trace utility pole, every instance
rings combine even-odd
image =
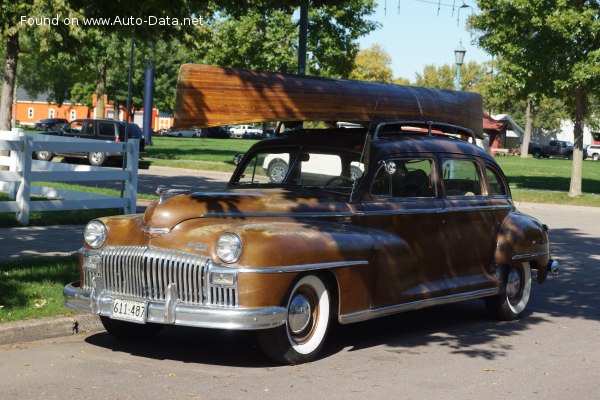
[[[300,6],[299,36],[298,59],[298,74],[303,76],[306,72],[306,64],[307,42],[308,20],[308,5],[305,3]]]

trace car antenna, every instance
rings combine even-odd
[[[372,117],[370,121],[366,132],[360,159],[358,164],[362,163],[364,167],[363,176],[368,172],[369,157],[370,151],[370,142],[371,144],[370,135],[370,131],[375,117],[376,111],[378,106],[382,91],[380,91],[377,98],[373,111]],[[352,203],[353,196],[358,178],[353,181],[350,195],[349,199],[349,203]]]

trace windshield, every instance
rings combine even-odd
[[[359,162],[360,155],[342,152],[304,149],[299,147],[281,149],[264,149],[255,153],[239,168],[243,171],[232,184],[236,186],[253,186],[286,187],[294,186],[315,188],[349,194],[352,190],[354,184],[358,182],[364,173],[364,165]]]

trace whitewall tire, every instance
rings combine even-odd
[[[313,360],[318,354],[323,346],[329,327],[331,304],[331,294],[324,280],[316,275],[305,275],[296,281],[287,298],[286,305],[288,313],[286,324],[273,329],[258,331],[259,342],[266,355],[274,361],[284,364],[298,364]]]

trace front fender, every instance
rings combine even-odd
[[[179,223],[170,233],[151,239],[152,246],[162,247],[203,254],[220,263],[216,250],[216,241],[223,232],[232,232],[240,236],[244,245],[240,259],[229,266],[239,269],[238,285],[240,306],[247,307],[280,306],[284,300],[290,287],[299,274],[312,271],[329,277],[340,299],[340,306],[345,313],[368,308],[370,304],[373,259],[375,250],[375,239],[366,229],[340,223],[335,220],[328,221],[250,218],[246,219],[195,219]]]

